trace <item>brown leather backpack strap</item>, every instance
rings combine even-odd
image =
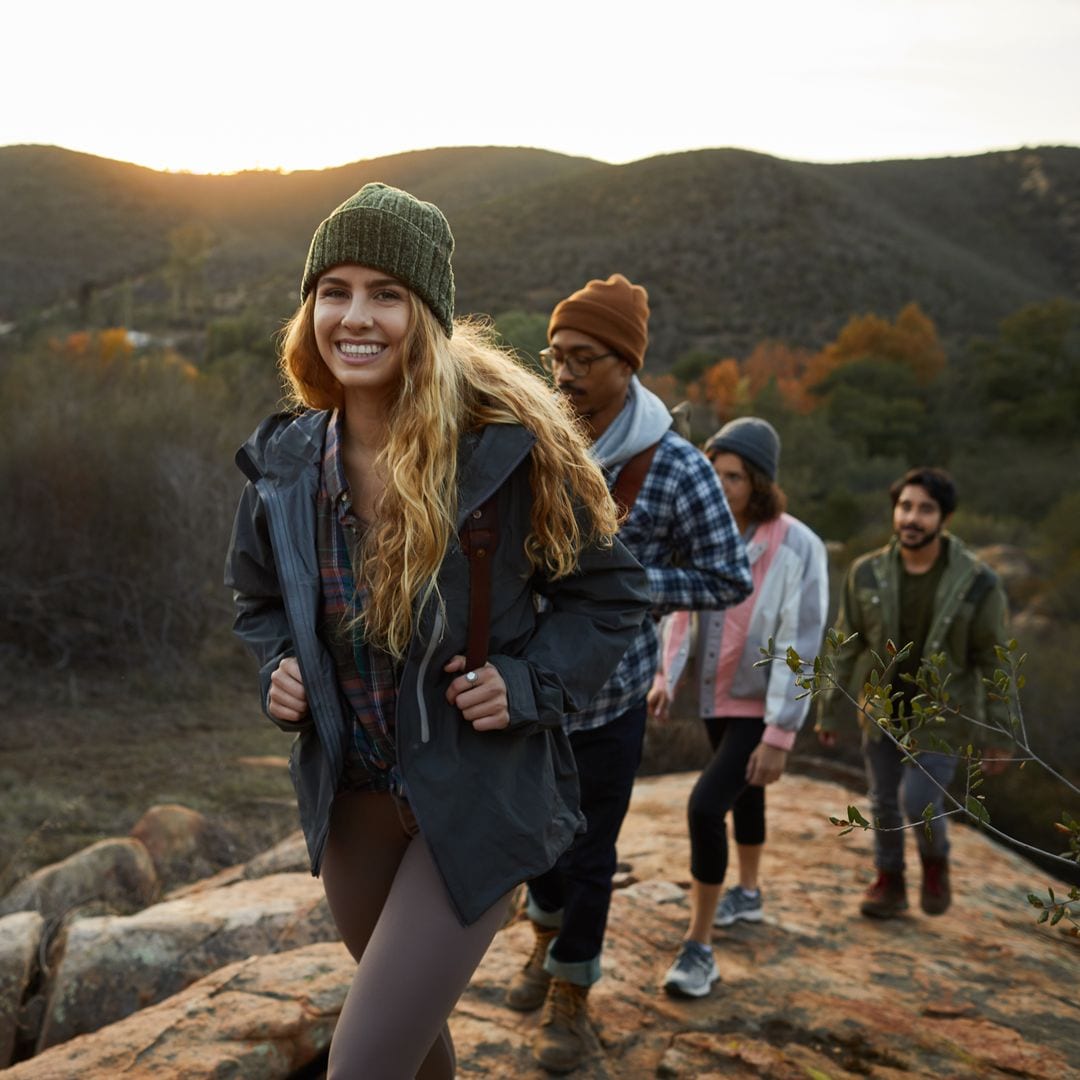
[[[625,518],[632,509],[649,470],[658,446],[658,442],[646,448],[627,461],[619,473],[612,490],[612,494],[621,518]]]
[[[490,636],[492,558],[499,539],[497,494],[492,496],[470,515],[465,524],[461,538],[462,546],[470,565],[470,590],[468,636],[466,652],[466,670],[471,671],[483,666],[487,659]]]

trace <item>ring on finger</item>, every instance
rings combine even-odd
[[[471,685],[476,683],[478,679],[478,675],[476,671],[470,671],[465,674],[465,678],[467,682]]]

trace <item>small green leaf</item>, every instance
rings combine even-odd
[[[979,797],[969,795],[965,801],[965,809],[969,815],[981,824],[988,824],[990,821],[990,816],[985,806]]]

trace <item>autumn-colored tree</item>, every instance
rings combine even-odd
[[[727,358],[713,365],[704,372],[700,381],[703,395],[721,421],[729,420],[734,414],[739,395],[741,376],[738,362],[732,358]]]
[[[53,349],[70,357],[88,361],[106,369],[116,361],[130,357],[134,348],[130,341],[127,330],[121,327],[115,327],[95,332],[85,331],[72,332],[61,341],[53,340],[51,344]]]
[[[808,350],[792,347],[781,341],[765,340],[757,345],[744,363],[742,369],[746,379],[749,397],[754,400],[771,381],[775,382],[783,404],[790,410],[797,413],[808,413],[817,402],[807,391],[804,381],[805,372],[812,355]]]
[[[807,390],[819,389],[839,367],[861,360],[884,360],[908,369],[920,386],[926,386],[938,376],[945,366],[946,358],[933,321],[914,303],[908,303],[893,322],[874,314],[853,316],[841,331],[836,340],[808,361],[804,381]]]
[[[641,372],[639,377],[643,385],[663,401],[666,406],[670,409],[683,400],[686,395],[683,393],[678,379],[672,373],[656,374]]]

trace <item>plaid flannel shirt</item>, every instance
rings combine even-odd
[[[706,457],[682,437],[669,430],[661,439],[631,513],[620,530],[619,538],[647,571],[654,618],[647,618],[615,672],[586,710],[566,716],[564,726],[568,732],[591,730],[610,723],[644,698],[651,685],[658,661],[659,644],[655,618],[676,610],[718,609],[737,604],[752,592],[752,580],[747,557],[718,478]],[[608,477],[613,485],[617,474]]]
[[[353,741],[346,759],[345,785],[353,790],[403,791],[397,765],[394,726],[398,672],[391,655],[369,646],[360,631],[344,629],[363,607],[364,595],[357,592],[353,559],[358,556],[358,533],[362,525],[351,509],[350,493],[340,452],[340,414],[335,410],[327,426],[317,502],[317,548],[321,585],[320,636],[334,660],[339,684],[353,721]]]

